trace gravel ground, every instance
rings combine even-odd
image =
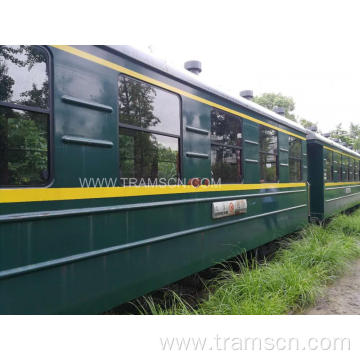
[[[324,296],[320,298],[315,307],[307,310],[304,314],[307,315],[329,315],[334,314],[344,315],[346,314],[351,315],[360,314],[360,260],[358,260],[352,267],[350,271],[343,277],[338,280],[324,292]]]

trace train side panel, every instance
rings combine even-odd
[[[136,193],[137,189],[109,188],[88,189],[80,187],[79,178],[117,178],[119,157],[117,86],[119,72],[56,49],[51,49],[54,61],[54,180],[48,189],[21,189],[24,199],[19,199],[7,188],[2,193],[7,200],[0,203],[0,313],[13,314],[74,313],[98,313],[175,281],[303,227],[307,221],[308,207],[308,196],[305,183],[293,184],[286,179],[286,155],[280,160],[285,164],[280,172],[282,181],[263,189],[259,185],[259,125],[247,119],[243,119],[243,147],[242,151],[243,181],[235,190],[214,187],[194,189],[188,186],[185,190],[171,189],[154,194],[151,189]],[[210,114],[213,107],[180,95],[182,114],[181,128],[182,136],[180,164],[183,178],[211,177],[210,150]],[[235,109],[270,123],[267,119],[212,95],[186,85],[137,63],[96,48],[84,47],[83,49],[99,57],[187,91],[196,96],[206,97],[220,105]],[[214,203],[240,199],[247,201],[247,210],[243,214],[215,219],[212,211]],[[280,146],[286,147],[286,136]]]

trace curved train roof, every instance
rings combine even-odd
[[[307,139],[311,140],[315,139],[319,140],[324,143],[338,149],[343,151],[351,155],[358,157],[360,157],[360,154],[332,140],[312,131],[308,130],[308,132]]]
[[[184,69],[177,69],[173,68],[166,63],[166,61],[158,59],[150,55],[146,54],[135,48],[127,45],[110,45],[108,46],[100,46],[102,47],[119,53],[153,68],[181,81],[223,98],[231,102],[263,115],[281,124],[306,134],[308,139],[317,139],[333,147],[355,156],[360,157],[360,154],[341,145],[319,134],[307,129],[300,125],[272,111],[242,97],[236,97],[224,91],[220,91],[212,86],[207,84],[198,76]]]
[[[303,133],[307,133],[306,129],[300,125],[278,114],[251,101],[245,99],[241,97],[237,98],[224,91],[221,91],[207,84],[198,76],[184,69],[176,69],[171,67],[163,60],[158,59],[150,55],[144,53],[139,50],[127,45],[114,45],[110,46],[104,46],[115,51],[162,72],[172,77],[208,92],[216,95],[248,109],[261,114],[279,123]]]

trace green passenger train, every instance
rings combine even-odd
[[[302,228],[309,221],[319,221],[360,202],[359,160],[360,155],[244,98],[234,98],[202,83],[199,77],[187,71],[176,70],[128,46],[0,46],[0,314],[62,314],[99,313],[232,257]]]

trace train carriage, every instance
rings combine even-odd
[[[309,173],[311,220],[318,222],[356,205],[360,203],[360,193],[359,168],[360,155],[338,143],[316,133],[310,132],[307,137],[309,160]]]
[[[91,46],[60,46],[38,47],[0,47],[1,94],[0,106],[0,313],[98,313],[127,301],[303,227],[310,213],[306,181],[308,161],[305,129],[277,114],[242,98],[234,98],[201,82],[197,76],[188,72],[175,70],[129,47]]]

